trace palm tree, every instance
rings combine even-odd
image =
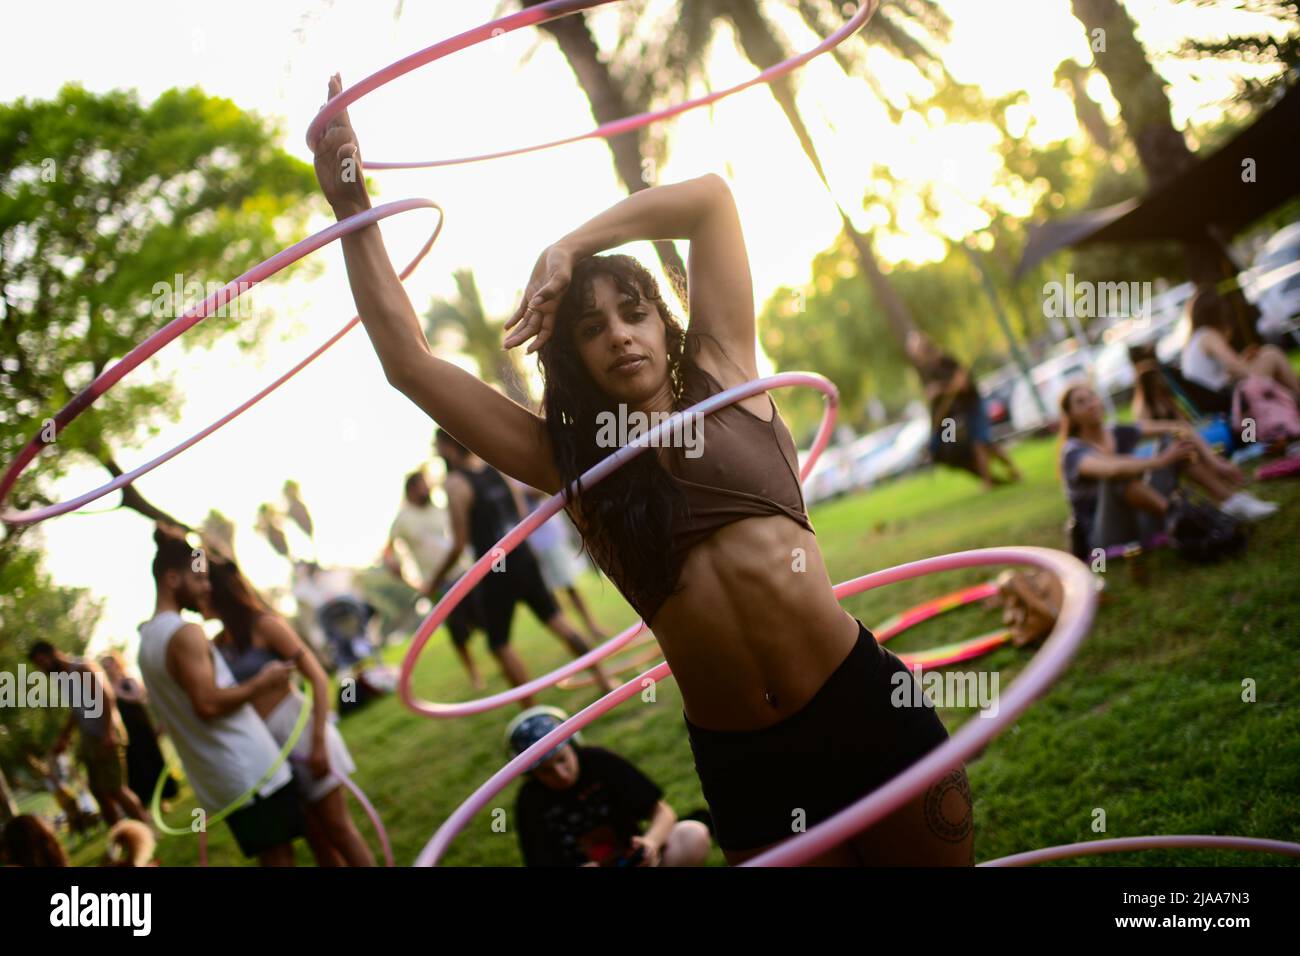
[[[283,530],[282,517],[276,509],[270,503],[265,503],[259,506],[255,528],[261,533],[276,552],[287,560],[292,561],[287,539]]]
[[[235,529],[234,523],[218,510],[211,508],[200,530],[204,537],[215,541],[224,549],[227,554],[234,555],[233,540]]]
[[[596,121],[601,124],[644,110],[645,103],[628,94],[628,85],[617,76],[611,64],[602,58],[583,11],[548,22],[542,28],[554,37],[588,99]],[[647,175],[647,160],[654,159],[643,151],[644,131],[638,130],[605,139],[611,152],[616,172],[629,194],[645,189],[654,184],[652,175]],[[673,242],[668,239],[652,243],[669,282],[684,307],[687,303],[685,265]],[[538,6],[546,0],[518,0],[522,9]]]
[[[1165,82],[1153,67],[1135,33],[1135,23],[1119,0],[1071,0],[1074,16],[1085,26],[1097,66],[1107,79],[1148,180],[1149,191],[1155,190],[1193,165],[1196,159],[1181,133],[1173,126]],[[1183,245],[1189,275],[1198,285],[1212,287],[1234,277],[1236,270],[1224,248],[1222,237],[1208,233],[1186,236]],[[1227,297],[1236,318],[1236,344],[1243,345],[1257,340],[1251,315],[1253,311],[1238,289]]]
[[[1114,148],[1112,129],[1097,103],[1087,94],[1086,84],[1092,68],[1079,65],[1074,59],[1066,59],[1059,64],[1055,73],[1056,86],[1064,90],[1071,96],[1075,109],[1077,121],[1099,148],[1109,155]]]
[[[286,480],[282,490],[287,504],[287,514],[314,544],[314,526],[309,512],[301,497],[301,488],[295,480]]]
[[[646,71],[655,76],[668,71],[682,87],[703,76],[706,57],[716,25],[722,21],[730,22],[743,55],[758,69],[768,69],[791,56],[783,37],[764,14],[758,0],[681,0],[676,28],[661,40],[660,60]],[[953,80],[931,44],[946,39],[951,21],[935,0],[905,0],[879,10],[869,27],[858,35],[868,44],[876,44],[909,61],[940,90],[950,90],[947,105],[959,112],[969,112],[970,89]],[[837,203],[844,230],[854,246],[871,293],[883,310],[892,333],[902,348],[915,323],[906,304],[889,281],[875,255],[872,238],[856,229],[847,212]],[[820,157],[797,107],[793,80],[787,76],[767,84],[801,147],[828,192],[830,188]],[[796,0],[797,11],[814,31],[826,36],[843,23],[845,14],[834,0]],[[849,46],[852,38],[835,49],[832,55],[847,74],[865,77],[870,86],[895,117],[901,113],[868,71],[858,69],[858,58]]]
[[[426,317],[425,334],[432,341],[453,330],[464,340],[459,349],[479,363],[481,377],[500,384],[508,397],[527,408],[532,405],[527,383],[519,363],[518,350],[503,350],[500,345],[504,321],[488,320],[472,271],[464,269],[452,272],[458,292],[455,300],[435,299]]]

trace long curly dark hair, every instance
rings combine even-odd
[[[255,623],[263,615],[274,613],[267,602],[243,574],[233,557],[209,541],[208,575],[211,586],[210,601],[239,654],[247,653],[253,646],[252,636]]]
[[[666,304],[652,274],[632,256],[617,254],[588,257],[575,264],[569,286],[557,307],[552,336],[538,352],[544,384],[542,408],[568,508],[583,534],[584,548],[621,588],[636,608],[646,607],[660,590],[648,582],[677,582],[682,560],[671,553],[672,526],[689,512],[685,496],[666,470],[652,447],[592,487],[583,489],[578,476],[618,450],[597,445],[598,424],[602,411],[617,415],[617,405],[597,385],[580,358],[572,337],[578,319],[593,303],[592,280],[599,275],[609,276],[619,291],[637,302],[653,302],[666,327],[667,361],[675,412],[682,409],[688,377],[700,374],[695,359],[701,333],[688,333]]]

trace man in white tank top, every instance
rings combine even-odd
[[[155,710],[172,737],[190,783],[207,817],[217,813],[256,785],[257,790],[244,806],[226,819],[245,857],[257,857],[263,866],[293,866],[292,840],[305,829],[288,767],[282,763],[268,778],[266,773],[277,760],[280,749],[249,701],[264,689],[286,687],[294,668],[291,662],[271,661],[249,682],[237,684],[220,654],[214,654],[202,628],[181,618],[180,610],[197,610],[198,597],[210,589],[202,561],[180,533],[159,529],[154,535],[159,548],[153,567],[158,592],[154,618],[140,625],[139,668]]]
[[[433,503],[428,479],[422,467],[406,476],[402,506],[392,524],[383,555],[383,563],[392,575],[431,600],[440,600],[450,585],[433,589],[435,574],[454,545],[447,510]],[[486,687],[467,644],[474,630],[480,627],[477,610],[478,591],[471,591],[467,598],[452,611],[446,623],[453,639],[453,646],[475,689],[482,690]],[[402,542],[416,566],[420,579],[413,583],[408,581],[395,546],[398,541]],[[448,574],[455,580],[473,565],[469,555],[463,552]]]

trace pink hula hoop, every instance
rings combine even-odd
[[[429,252],[443,227],[443,209],[432,200],[413,198],[387,203],[343,219],[262,261],[141,342],[113,366],[102,373],[69,402],[54,418],[56,435],[124,377],[223,304],[232,302],[256,285],[331,242],[396,214],[420,208],[436,209],[440,217],[436,229],[398,277],[406,279]],[[25,511],[0,512],[0,520],[11,525],[33,524],[74,510],[132,482],[180,454],[252,407],[321,355],[360,321],[355,315],[340,330],[279,378],[212,424],[152,460],[91,491],[64,502]],[[30,440],[0,478],[0,508],[25,469],[47,445],[39,433]]]
[[[1062,552],[1033,547],[983,549],[926,559],[860,577],[834,587],[839,599],[881,586],[937,572],[977,566],[1008,564],[1035,565],[1059,576],[1063,589],[1062,609],[1051,635],[1001,700],[997,717],[968,721],[944,743],[884,785],[823,822],[742,865],[749,866],[792,866],[801,864],[876,823],[919,794],[955,764],[968,760],[1011,723],[1060,676],[1090,628],[1098,599],[1092,576],[1080,561]],[[436,866],[455,837],[488,802],[544,754],[652,682],[672,673],[664,662],[581,711],[519,755],[489,779],[446,820],[419,854],[415,866]],[[985,862],[982,866],[1017,866],[1083,855],[1160,848],[1195,847],[1270,852],[1300,857],[1300,844],[1258,838],[1184,835],[1119,838],[1042,849]]]
[[[343,787],[349,791],[362,807],[376,831],[379,838],[386,868],[393,868],[395,864],[388,835],[376,810],[360,787],[346,775],[331,769],[330,774],[338,779]],[[207,835],[205,830],[199,833],[199,848],[200,866],[209,866],[207,851]]]
[[[773,66],[740,84],[668,107],[607,122],[588,132],[535,145],[452,159],[423,161],[385,162],[363,161],[363,167],[371,169],[430,168],[465,164],[533,152],[594,138],[608,138],[642,128],[653,123],[717,101],[761,83],[770,82],[793,71],[819,55],[832,49],[862,28],[875,13],[880,0],[864,0],[851,18],[839,29],[813,48]],[[416,52],[374,73],[338,94],[324,105],[310,124],[305,138],[313,149],[332,119],[367,94],[418,68],[508,32],[531,26],[538,26],[564,16],[611,2],[607,0],[552,0],[477,27]]]
[[[1203,835],[1151,835],[1088,841],[1024,852],[981,863],[980,867],[1015,867],[1091,855],[1159,849],[1194,848],[1272,853],[1296,857],[1300,857],[1300,843],[1248,837]]]
[[[872,632],[878,642],[882,644],[901,633],[923,622],[946,612],[990,597],[998,593],[997,584],[987,582],[968,587],[924,602],[893,616]],[[899,658],[910,669],[943,667],[985,655],[1011,641],[1011,630],[1000,629],[970,639],[920,651],[900,653]]]
[[[970,758],[1013,721],[1060,675],[1090,628],[1098,599],[1091,574],[1081,562],[1066,553],[1035,547],[984,549],[931,558],[872,573],[834,586],[838,600],[895,582],[944,571],[988,565],[1016,564],[1040,567],[1060,577],[1063,591],[1062,609],[1054,630],[1020,676],[1001,697],[996,717],[967,721],[948,740],[887,783],[822,823],[749,861],[748,866],[792,866],[807,861],[884,818],[917,795],[954,766]],[[477,812],[542,755],[641,689],[644,681],[658,681],[672,672],[664,662],[588,706],[507,764],[470,796],[440,827],[415,861],[417,866],[435,866],[451,842]]]
[[[642,620],[600,646],[545,675],[498,694],[455,704],[415,699],[410,687],[416,661],[433,634],[470,590],[490,572],[494,561],[514,550],[528,536],[563,507],[563,492],[554,495],[519,523],[465,572],[440,600],[418,629],[400,667],[398,696],[411,711],[435,718],[449,718],[481,713],[521,700],[589,667],[627,645],[646,624]],[[838,391],[825,377],[809,372],[789,372],[746,382],[712,396],[668,418],[587,471],[580,479],[583,487],[589,487],[656,442],[660,433],[673,427],[684,415],[705,415],[748,396],[774,388],[805,385],[819,389],[827,398],[827,406],[808,460],[801,466],[800,481],[804,480],[829,441],[838,405]]]

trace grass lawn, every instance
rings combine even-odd
[[[1167,551],[1111,563],[1096,626],[1062,679],[968,767],[974,795],[978,861],[1046,845],[1100,838],[1159,833],[1229,834],[1300,840],[1300,678],[1294,665],[1300,642],[1300,591],[1297,587],[1300,485],[1277,481],[1254,489],[1285,506],[1274,519],[1254,527],[1246,556],[1221,566],[1192,566]],[[948,471],[928,471],[865,494],[813,508],[812,517],[834,581],[948,551],[1002,545],[1064,546],[1065,503],[1055,476],[1054,441],[1022,443],[1013,453],[1027,481],[985,495],[973,479]],[[515,707],[475,717],[436,721],[411,715],[393,696],[344,719],[340,725],[359,766],[356,779],[377,806],[389,831],[398,865],[409,864],[442,820],[507,759],[501,734]],[[584,739],[624,754],[658,782],[680,815],[703,806],[683,725],[679,695],[671,679],[661,684],[654,704],[635,698],[589,729]],[[991,575],[979,569],[911,581],[849,600],[844,606],[870,626],[914,603]],[[519,865],[514,831],[495,833],[485,810],[453,844],[445,865]],[[933,620],[888,644],[895,651],[942,644],[996,627],[996,613],[976,605]],[[465,700],[469,689],[445,635],[438,634],[420,663],[416,683],[420,695],[441,700]],[[1161,851],[1087,859],[1063,865],[1273,865],[1284,858],[1206,851]],[[515,642],[533,674],[555,667],[568,657],[522,608],[516,615]],[[636,617],[609,582],[590,573],[582,589],[608,629],[630,625]],[[1028,652],[1005,649],[961,667],[997,670],[1005,690],[1028,660]],[[189,837],[163,839],[158,853],[166,866],[197,863],[197,842]],[[226,827],[212,833],[211,858],[216,865],[242,864]],[[573,712],[595,699],[595,691],[551,691],[540,699]],[[505,688],[477,635],[473,646],[495,691]],[[75,862],[94,862],[102,847],[102,837],[76,851]],[[173,823],[187,819],[192,799],[187,790],[170,815]],[[941,713],[950,731],[975,712],[946,710]],[[512,814],[516,784],[494,802]],[[1243,703],[1243,680],[1254,680],[1257,701]],[[1091,829],[1098,809],[1105,811],[1105,833]],[[393,647],[388,655],[396,663],[405,648]],[[310,862],[301,842],[298,861]],[[716,848],[709,862],[723,863]]]

